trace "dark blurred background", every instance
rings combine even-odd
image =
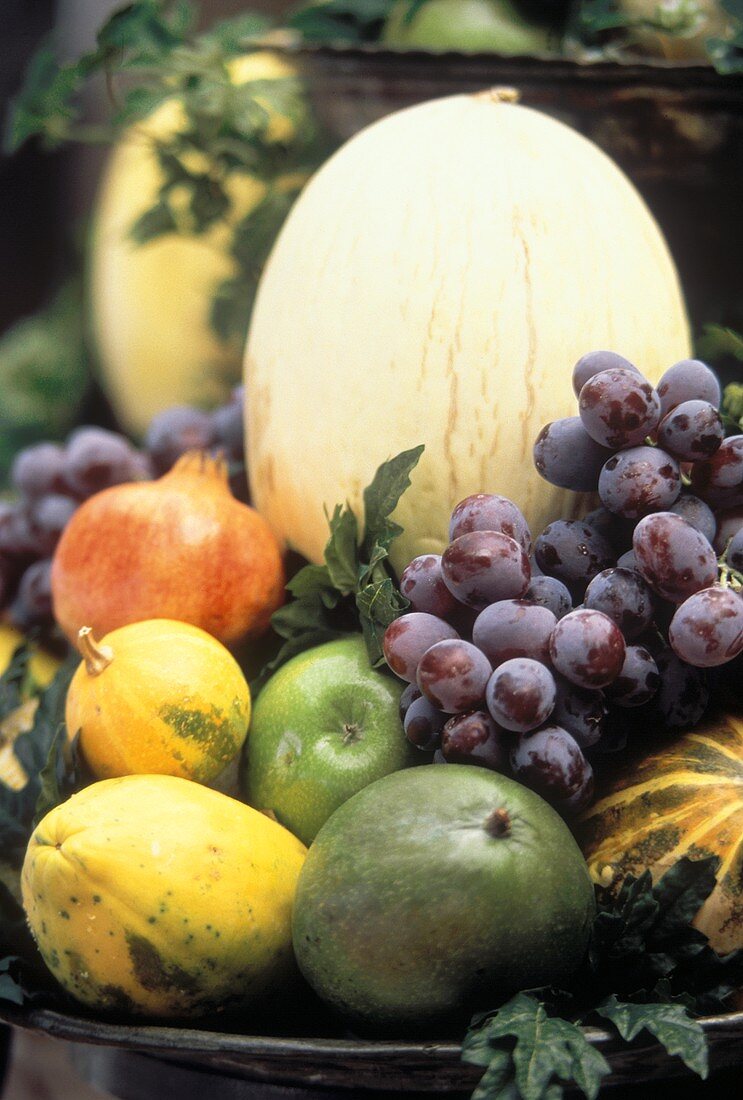
[[[68,150],[49,153],[30,143],[12,157],[0,157],[0,334],[16,320],[42,305],[59,279],[74,238],[74,227],[93,188],[94,177],[102,158],[85,150]],[[96,31],[110,12],[125,5],[123,0],[1,0],[2,30],[0,37],[0,114],[5,127],[9,101],[19,88],[27,62],[44,37],[54,29],[63,55],[73,57],[93,45]],[[287,0],[201,0],[201,20],[206,25],[248,9],[266,12],[276,19],[293,5]]]

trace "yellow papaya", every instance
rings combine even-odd
[[[45,962],[63,987],[81,1002],[98,1010],[115,1010],[151,1017],[191,1017],[223,1008],[250,1004],[294,978],[291,918],[297,879],[307,851],[300,841],[273,820],[242,803],[202,786],[174,776],[128,776],[94,783],[48,813],[31,836],[22,871],[22,895],[28,921]]]

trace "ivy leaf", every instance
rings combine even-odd
[[[409,601],[397,590],[390,576],[381,581],[366,585],[356,594],[356,604],[371,665],[379,668],[385,661],[382,645],[382,641],[387,627],[409,607]]]
[[[700,1024],[690,1016],[686,1008],[677,1004],[637,1004],[621,1003],[612,995],[596,1008],[598,1014],[611,1021],[625,1041],[630,1042],[643,1030],[649,1031],[664,1047],[669,1054],[679,1056],[690,1070],[705,1078],[708,1072],[708,1052],[706,1036]]]
[[[705,360],[715,360],[727,354],[743,361],[743,335],[729,328],[715,324],[706,324],[696,342],[696,353]]]
[[[86,66],[82,64],[59,66],[56,57],[51,35],[42,42],[29,63],[22,87],[11,102],[4,142],[4,151],[11,153],[17,150],[31,137],[41,135],[51,148],[66,140],[70,124],[79,114],[73,105],[74,98],[82,87],[87,76]]]
[[[541,1003],[529,994],[519,993],[474,1029],[470,1028],[463,1043],[463,1060],[493,1067],[489,1084],[487,1073],[480,1084],[482,1100],[498,1100],[507,1095],[519,1096],[524,1100],[548,1100],[563,1094],[559,1082],[574,1082],[589,1100],[596,1100],[603,1077],[611,1070],[602,1054],[589,1043],[579,1025],[566,1020],[550,1017]],[[513,1069],[513,1086],[509,1081],[504,1053],[511,1058]]]
[[[705,858],[694,860],[684,857],[668,870],[653,888],[653,896],[658,903],[658,913],[653,924],[652,938],[655,943],[688,928],[696,914],[715,888],[720,861],[715,855]]]

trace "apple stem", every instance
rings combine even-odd
[[[352,744],[360,740],[361,740],[361,731],[359,727],[356,723],[345,723],[343,729],[343,744]]]
[[[503,808],[499,808],[492,811],[486,820],[484,824],[485,831],[493,838],[501,838],[509,835],[511,831],[511,820],[507,810]]]

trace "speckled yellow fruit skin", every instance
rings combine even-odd
[[[292,980],[291,917],[297,879],[307,851],[300,841],[277,823],[242,803],[200,785],[170,776],[132,776],[95,783],[48,813],[31,836],[22,872],[22,897],[28,920],[44,959],[59,982],[78,1000],[93,1008],[161,1018],[192,1017],[224,1007],[250,1004]]]
[[[130,624],[113,631],[96,641],[114,655],[109,665],[97,675],[91,675],[82,661],[71,682],[66,702],[66,726],[71,740],[79,733],[81,752],[94,775],[100,779],[127,775],[156,773],[209,782],[236,757],[245,739],[251,714],[250,690],[236,660],[220,642],[202,629],[176,620],[156,619]]]

